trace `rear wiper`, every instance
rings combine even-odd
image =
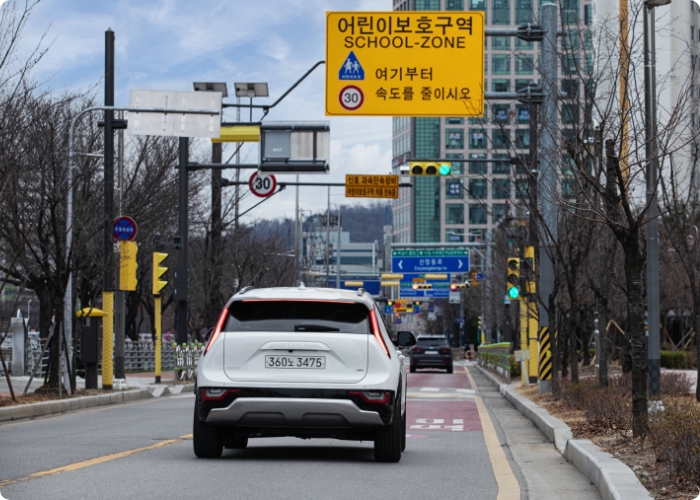
[[[341,330],[338,328],[323,325],[307,324],[299,324],[294,326],[294,331],[299,331],[304,332],[302,331],[315,332],[336,332]]]

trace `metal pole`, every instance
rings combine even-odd
[[[175,272],[175,298],[177,302],[177,344],[187,343],[188,287],[188,176],[187,167],[189,152],[189,139],[182,136],[179,140],[179,228],[180,244],[178,266]]]
[[[115,354],[114,377],[116,380],[125,381],[125,368],[124,364],[125,358],[125,292],[120,289],[120,278],[118,270],[121,263],[120,260],[119,245],[113,245],[114,253],[116,254],[117,270],[115,273]],[[122,209],[123,197],[124,175],[123,170],[124,164],[123,160],[124,152],[124,130],[120,129],[117,133],[118,142],[117,147],[118,151],[117,172],[118,208],[118,215],[123,215]],[[120,111],[118,115],[122,119],[124,112]]]
[[[162,357],[162,340],[161,299],[160,295],[154,296],[154,308],[155,330],[155,383],[161,383]]]
[[[644,9],[644,53],[645,73],[644,77],[645,97],[645,133],[646,149],[645,154],[647,163],[646,168],[646,196],[649,209],[649,218],[646,229],[647,247],[647,288],[648,310],[648,356],[649,392],[651,396],[660,396],[660,322],[659,299],[659,266],[658,217],[659,211],[656,190],[658,165],[656,131],[656,79],[655,56],[655,17],[653,8],[645,4]]]
[[[326,277],[326,288],[330,287],[329,286],[329,258],[330,240],[329,242],[330,234],[330,186],[327,187],[327,213],[326,236],[325,255]]]
[[[558,237],[558,216],[556,203],[551,194],[557,192],[557,176],[556,144],[554,134],[558,127],[557,100],[558,87],[557,48],[557,6],[553,3],[546,3],[540,7],[540,17],[545,34],[542,46],[540,71],[542,85],[545,91],[545,98],[542,107],[543,128],[539,138],[540,168],[538,179],[539,204],[544,225],[540,229],[539,265],[540,293],[544,303],[548,303],[548,297],[553,293],[554,279],[554,267],[548,251]],[[550,318],[544,306],[539,304],[539,329],[549,328]],[[540,381],[540,393],[551,393],[551,380]],[[530,360],[535,363],[539,360]],[[527,304],[521,304],[522,308]]]
[[[208,313],[207,317],[210,324],[215,324],[221,305],[221,272],[222,258],[221,254],[222,250],[222,171],[218,169],[212,169],[211,174],[211,227],[210,250],[210,275],[211,279],[209,295]],[[221,162],[222,158],[222,143],[212,143],[212,160],[214,163]]]
[[[341,270],[340,272],[341,258],[341,213],[339,208],[338,211],[338,225],[337,242],[337,246],[336,253],[337,251],[336,262],[336,289],[342,288],[340,286],[340,278]]]
[[[104,110],[104,199],[103,240],[103,308],[105,316],[103,318],[103,340],[102,383],[103,389],[112,389],[113,381],[113,324],[114,278],[113,274],[114,268],[112,233],[112,224],[114,219],[113,208],[114,174],[114,136],[112,122],[114,115],[114,110]],[[105,106],[114,106],[114,44],[115,36],[113,30],[109,29],[105,32]]]
[[[297,184],[296,189],[295,214],[295,236],[294,245],[295,264],[298,265],[299,269],[302,267],[299,264],[300,260],[299,245],[300,234],[299,227],[299,187]],[[296,182],[299,183],[299,174],[296,177]]]
[[[235,205],[234,210],[235,224],[234,228],[235,234],[235,241],[237,242],[239,234],[238,230],[239,226],[238,220],[239,216],[240,188],[239,184],[240,180],[240,170],[237,169],[235,177],[236,181],[235,190]],[[236,143],[237,150],[236,151],[236,163],[240,165],[240,150],[242,146],[242,143]],[[240,122],[240,107],[238,107],[236,111],[237,121]],[[237,102],[240,106],[240,97],[237,97]]]

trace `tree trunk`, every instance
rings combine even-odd
[[[598,316],[598,328],[599,332],[598,343],[601,345],[596,345],[596,351],[599,368],[599,387],[603,388],[607,388],[609,384],[608,377],[608,356],[609,344],[606,332],[606,328],[608,319],[608,302],[607,297],[603,297],[600,301],[601,310]]]
[[[625,274],[628,293],[629,317],[629,330],[626,335],[629,336],[632,374],[633,422],[633,437],[641,437],[646,434],[648,427],[647,390],[647,370],[644,319],[645,304],[642,289],[642,280],[643,260],[639,245],[638,234],[632,230],[622,245],[625,257]]]

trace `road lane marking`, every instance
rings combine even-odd
[[[430,387],[423,387],[419,389],[419,390],[423,392],[438,392],[442,389],[438,388]]]
[[[61,474],[104,463],[110,461],[134,455],[146,451],[162,448],[192,438],[192,434],[188,434],[175,439],[164,440],[149,446],[117,453],[94,458],[44,471],[36,472],[24,477],[0,481],[0,488],[13,484],[39,478]]]
[[[495,428],[481,397],[475,395],[474,399],[476,403],[489,456],[493,470],[498,486],[498,493],[497,500],[518,500],[521,498],[520,493],[520,487],[501,446]],[[467,368],[463,367],[473,389],[478,390],[476,383]]]

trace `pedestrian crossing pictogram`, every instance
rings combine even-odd
[[[339,71],[339,80],[354,80],[356,81],[365,79],[365,72],[353,51],[351,51],[347,57]]]

